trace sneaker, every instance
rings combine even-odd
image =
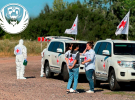
[[[69,92],[71,91],[66,91],[67,94],[71,93]]]
[[[43,77],[43,75],[40,75],[40,77]]]
[[[76,90],[71,93],[80,93]]]
[[[70,92],[74,92],[75,91],[71,88],[70,87]]]
[[[20,77],[20,79],[27,79],[24,77]]]
[[[94,91],[88,90],[88,91],[85,92],[89,93],[94,93]]]

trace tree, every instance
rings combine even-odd
[[[1,30],[0,31],[0,36],[5,38],[20,37],[24,39],[28,39],[33,40],[37,39],[37,37],[54,36],[67,36],[74,37],[74,35],[64,34],[65,30],[71,27],[78,13],[78,32],[77,39],[91,41],[91,40],[95,41],[104,39],[108,38],[117,39],[126,39],[124,35],[120,35],[116,36],[115,33],[117,27],[120,22],[129,10],[130,8],[130,18],[129,35],[129,39],[135,40],[135,22],[134,24],[135,19],[135,15],[134,2],[133,3],[128,0],[122,1],[124,0],[88,0],[81,4],[79,0],[75,2],[68,3],[63,2],[63,0],[54,0],[53,6],[53,10],[51,10],[49,6],[46,4],[40,14],[37,18],[30,19],[29,24],[25,31],[18,35],[12,35],[12,37]],[[111,4],[110,5],[109,7],[104,6],[107,4]]]
[[[53,11],[57,11],[64,10],[66,7],[66,2],[65,2],[62,0],[54,0],[53,5]]]
[[[39,14],[51,13],[52,12],[52,8],[51,10],[48,4],[45,4],[44,9],[40,11],[42,12]]]

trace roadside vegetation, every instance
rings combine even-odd
[[[77,39],[91,41],[91,40],[95,41],[108,38],[117,39],[126,39],[126,35],[122,35],[116,36],[115,34],[116,28],[120,22],[124,17],[130,9],[130,18],[129,35],[129,39],[131,40],[135,40],[135,22],[135,1],[133,0],[84,0],[84,2],[81,2],[78,0],[73,1],[72,3],[64,2],[64,0],[54,0],[52,8],[48,6],[50,5],[46,4],[45,5],[43,9],[42,9],[40,15],[35,18],[30,18],[29,24],[26,30],[20,34],[16,35],[13,35],[6,33],[0,28],[0,39],[18,39],[22,38],[28,40],[37,40],[37,37],[42,36],[69,36],[74,37],[74,35],[70,35],[64,34],[65,30],[71,28],[72,25],[78,13],[79,22],[78,20],[78,32]]]
[[[102,94],[114,95],[118,94],[116,95],[123,95],[121,96],[125,95],[132,96],[135,98],[135,94],[133,93],[128,92],[127,94],[127,92],[119,91],[115,92],[117,91],[114,92],[113,91],[109,92],[105,92]]]
[[[17,40],[10,40],[6,39],[4,40],[0,40],[0,57],[10,56],[14,56],[14,47],[20,42]],[[42,42],[42,50],[41,49],[41,43],[36,41],[34,41],[24,40],[24,45],[26,46],[27,50],[27,52],[28,56],[39,55],[40,56],[41,55],[41,51],[45,48],[47,44],[46,42]]]
[[[130,15],[129,36],[129,40],[135,40],[135,11],[135,1],[131,0],[84,0],[84,2],[80,2],[79,0],[75,0],[73,3],[64,2],[64,0],[54,0],[52,8],[51,6],[50,8],[48,4],[45,4],[44,8],[42,9],[40,15],[35,18],[30,18],[29,24],[25,31],[19,34],[14,34],[16,35],[5,33],[0,27],[0,55],[13,55],[13,49],[15,45],[16,44],[17,44],[19,39],[23,38],[26,42],[25,44],[28,50],[28,55],[33,53],[34,54],[40,54],[41,50],[40,49],[40,43],[36,42],[38,37],[53,36],[65,36],[74,37],[74,35],[72,35],[64,34],[65,30],[71,28],[72,25],[78,13],[79,22],[78,20],[78,33],[76,38],[79,40],[93,41],[95,42],[98,40],[107,39],[105,38],[118,39],[126,39],[126,35],[122,35],[116,36],[115,33],[117,27],[120,22],[124,17],[130,9]],[[9,42],[12,41],[14,42]]]

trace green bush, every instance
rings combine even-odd
[[[0,56],[14,56],[14,47],[20,42],[17,40],[11,40],[5,39],[7,40],[0,40]],[[24,45],[26,46],[27,50],[28,57],[30,55],[40,55],[41,53],[41,52],[45,47],[46,49],[47,43],[46,42],[42,42],[42,50],[41,49],[41,42],[35,41],[24,40]]]

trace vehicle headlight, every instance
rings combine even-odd
[[[118,64],[122,67],[128,68],[133,67],[133,62],[131,61],[117,61]]]

